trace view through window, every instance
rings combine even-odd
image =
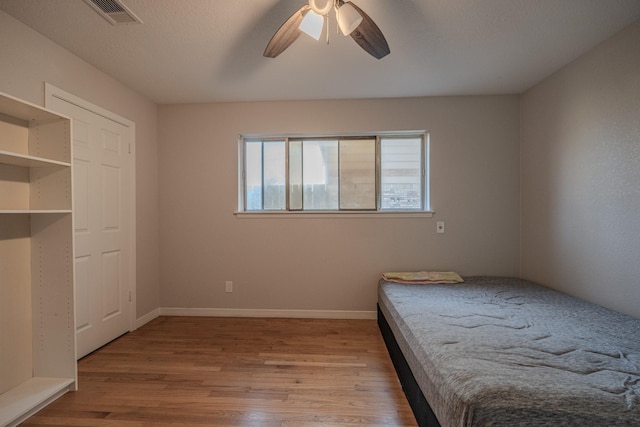
[[[255,212],[266,211],[429,211],[428,188],[428,140],[426,132],[409,134],[349,136],[339,137],[248,137],[241,138],[241,160],[240,188],[242,196],[241,211]]]

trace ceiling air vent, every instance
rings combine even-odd
[[[132,24],[142,23],[143,22],[119,0],[83,0],[101,16],[113,25]]]

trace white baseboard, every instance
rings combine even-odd
[[[153,320],[161,315],[161,309],[157,308],[139,318],[136,319],[136,326],[135,324],[136,329],[141,327]]]
[[[220,308],[188,308],[164,307],[159,309],[159,315],[170,316],[193,316],[216,317],[252,317],[275,318],[301,318],[324,319],[376,319],[377,315],[377,311],[359,311],[325,310],[285,310],[263,309],[242,309]]]

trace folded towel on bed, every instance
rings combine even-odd
[[[463,282],[463,280],[457,273],[452,272],[417,271],[419,272],[387,272],[382,274],[382,278],[387,281],[398,283],[421,284],[457,283]]]

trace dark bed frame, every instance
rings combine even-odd
[[[419,387],[411,370],[396,340],[390,327],[378,305],[377,312],[377,317],[378,325],[396,371],[404,392],[411,407],[419,427],[440,427],[439,423],[420,388]]]

